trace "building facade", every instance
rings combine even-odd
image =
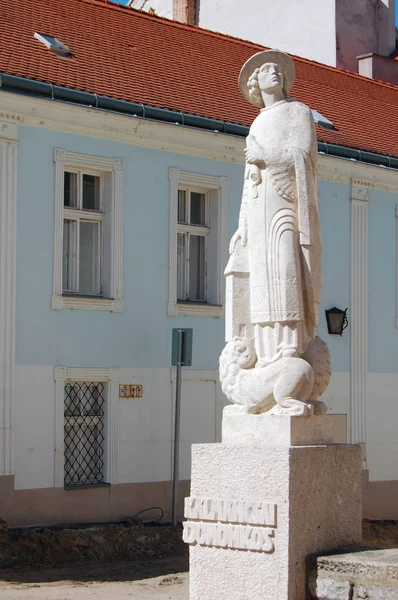
[[[222,411],[225,401],[218,383],[218,358],[224,343],[224,270],[229,240],[237,225],[243,177],[244,126],[225,118],[223,131],[215,116],[184,112],[185,123],[175,124],[179,99],[151,114],[149,105],[124,99],[105,110],[100,105],[107,100],[97,82],[97,88],[67,87],[62,69],[75,66],[51,55],[28,35],[39,66],[51,66],[49,78],[21,66],[13,68],[2,48],[0,103],[0,346],[1,388],[0,433],[0,516],[12,525],[122,519],[154,505],[163,508],[165,520],[170,520],[175,369],[171,367],[172,328],[193,327],[193,364],[183,375],[180,458],[181,498],[187,493],[190,473],[190,444],[219,441]],[[378,154],[326,142],[331,132],[319,130],[319,194],[323,247],[323,286],[319,333],[332,350],[333,378],[324,398],[334,419],[336,442],[361,443],[363,450],[364,482],[364,517],[397,519],[398,469],[398,444],[396,439],[398,363],[397,247],[398,161],[382,146]],[[142,19],[158,28],[159,35],[171,39],[182,29],[189,40],[192,29],[100,2],[76,2],[86,20],[105,17],[137,32]],[[328,335],[324,310],[334,306],[348,310],[349,326],[342,337]],[[375,84],[358,77],[342,80],[341,89],[365,85],[361,93],[375,94]],[[220,56],[240,42],[204,33],[204,43],[221,44]],[[37,31],[49,27],[42,5],[37,1]],[[334,135],[341,143],[345,123]],[[64,4],[60,0],[58,16],[62,20]],[[398,90],[389,90],[391,99],[398,97]],[[202,87],[199,102],[208,98]],[[62,37],[62,26],[51,34]],[[308,87],[308,103],[315,102]],[[76,46],[76,61],[83,61]],[[160,82],[156,94],[165,93]],[[147,112],[137,117],[139,106]],[[254,52],[243,43],[244,52]]]
[[[203,28],[237,37],[336,67],[358,72],[358,56],[371,55],[376,58],[389,57],[396,49],[395,0],[325,0],[321,3],[316,0],[265,2],[261,0],[217,0],[133,0],[130,6],[146,11],[150,10],[161,16],[190,24],[196,24]],[[394,77],[393,83],[397,83],[395,71],[388,76],[388,70],[392,70],[393,66],[383,66],[379,59],[377,74],[369,75],[364,66],[362,74],[387,81]]]

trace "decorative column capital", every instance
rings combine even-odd
[[[172,181],[178,181],[179,179],[179,169],[170,167],[169,170],[169,180]]]
[[[65,162],[66,155],[66,151],[64,149],[58,148],[54,148],[54,162]]]
[[[361,185],[361,182],[355,181],[353,181],[351,185],[351,201],[356,202],[368,203],[368,187],[364,185]]]

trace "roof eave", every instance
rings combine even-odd
[[[79,105],[144,119],[155,120],[160,122],[174,124],[241,137],[246,137],[249,132],[249,127],[242,125],[213,119],[187,113],[163,109],[108,97],[65,87],[55,85],[5,73],[0,73],[0,90],[7,92],[11,92]],[[318,141],[318,152],[330,156],[352,160],[367,164],[398,170],[398,158],[353,148],[332,144],[328,142]]]

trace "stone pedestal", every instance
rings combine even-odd
[[[247,436],[252,429],[255,443],[238,443],[226,410],[222,444],[194,445],[192,451],[191,495],[185,502],[184,540],[190,544],[190,600],[304,600],[306,596],[305,561],[307,555],[357,543],[361,540],[361,452],[359,446],[326,444],[311,445],[311,428],[317,441],[324,435],[329,439],[327,417],[260,416],[261,421],[253,421],[254,415],[245,415],[241,424]],[[259,431],[263,427],[266,444],[260,442]],[[293,445],[296,440],[303,440],[303,445]]]
[[[333,443],[333,418],[329,415],[315,416],[307,418],[295,417],[289,417],[281,415],[253,414],[248,414],[244,407],[236,405],[231,405],[224,408],[222,423],[222,442],[231,444],[248,445],[257,444],[269,446],[293,446],[327,444]]]

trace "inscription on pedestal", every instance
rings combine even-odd
[[[236,500],[190,497],[185,499],[185,517],[190,520],[183,524],[183,539],[186,543],[265,552],[270,553],[274,551],[274,530],[276,526],[277,508],[275,504],[252,501],[242,501]]]

